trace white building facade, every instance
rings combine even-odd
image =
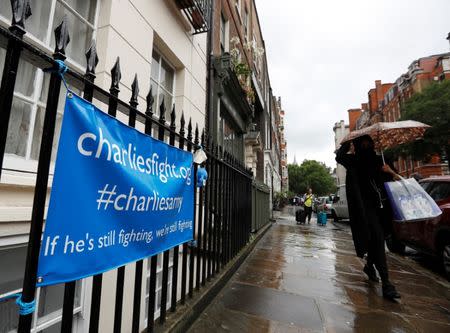
[[[339,121],[341,122],[336,122],[333,128],[335,140],[335,149],[338,149],[343,138],[350,132],[348,124],[345,124],[344,120]],[[336,181],[338,186],[340,185],[344,185],[345,183],[346,171],[344,167],[338,163],[337,162],[336,173]]]
[[[120,100],[129,101],[131,94],[131,84],[136,73],[139,81],[139,110],[145,112],[145,98],[151,87],[154,98],[153,112],[159,116],[159,106],[163,100],[168,111],[175,105],[178,120],[183,110],[187,122],[191,117],[193,126],[198,125],[201,131],[204,125],[206,90],[206,34],[193,35],[190,24],[181,13],[173,0],[80,0],[74,1],[47,0],[31,2],[32,15],[25,23],[27,33],[24,38],[49,55],[53,55],[55,40],[53,31],[66,14],[69,25],[70,41],[66,51],[68,67],[84,75],[86,65],[84,53],[88,48],[92,39],[96,40],[99,62],[96,68],[96,84],[108,91],[111,83],[111,69],[119,56],[121,69]],[[19,291],[22,285],[36,174],[37,164],[49,78],[41,70],[21,59],[14,96],[12,115],[10,120],[3,171],[0,187],[0,266],[9,268],[0,273],[0,297]],[[37,307],[32,326],[33,332],[59,332],[62,315],[64,284],[37,289]],[[104,273],[101,302],[99,332],[113,332],[113,321],[117,270]],[[74,312],[74,332],[87,332],[89,325],[90,301],[92,286],[92,277],[77,283]],[[124,290],[122,332],[131,332],[133,295],[134,277],[134,264],[126,266]],[[17,326],[17,310],[14,302],[0,303],[0,332],[8,332]],[[0,1],[0,24],[6,28],[11,24],[11,12],[9,1]],[[59,106],[53,156],[54,161],[63,111],[64,97],[62,88]],[[148,292],[143,288],[140,329],[145,329],[147,314]],[[144,260],[143,286],[148,285],[149,263]],[[5,49],[0,48],[0,68],[4,65]],[[53,169],[52,163],[48,192],[50,194]],[[145,125],[139,122],[135,127],[142,131]],[[160,291],[157,285],[157,304],[160,297]],[[159,259],[158,272],[162,270]],[[126,117],[117,117],[125,122]],[[103,109],[105,105],[96,105]],[[172,275],[169,271],[169,283]]]

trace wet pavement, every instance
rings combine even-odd
[[[450,333],[450,284],[443,278],[411,259],[389,254],[388,261],[392,280],[403,297],[400,302],[387,301],[381,297],[381,284],[369,283],[362,270],[363,262],[355,256],[349,228],[345,223],[329,223],[324,227],[318,226],[314,217],[310,225],[296,225],[293,217],[284,214],[263,237],[241,267],[221,292],[192,326],[189,332],[302,332],[326,332],[330,333],[351,332],[407,333],[411,332]]]

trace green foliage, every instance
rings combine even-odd
[[[313,160],[304,160],[300,166],[291,164],[288,165],[289,185],[291,191],[298,194],[302,194],[306,192],[308,188],[312,188],[313,192],[318,195],[326,195],[336,192],[336,187],[335,182],[330,173],[332,170],[323,163]]]
[[[275,192],[273,198],[273,206],[275,210],[281,210],[287,203],[288,205],[289,200],[288,196],[288,192]]]
[[[416,159],[426,159],[432,154],[445,152],[449,159],[450,147],[450,80],[438,83],[434,83],[424,89],[422,93],[413,95],[405,104],[402,110],[401,120],[414,120],[426,123],[431,126],[425,133],[423,140],[417,141],[397,147],[390,152],[394,155],[398,155],[402,156],[411,155]]]
[[[234,68],[236,75],[242,75],[247,76],[251,74],[251,71],[247,65],[248,64],[242,63],[237,63],[234,67]]]

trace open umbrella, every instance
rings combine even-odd
[[[387,122],[382,122],[376,123],[368,127],[350,132],[341,142],[342,144],[368,134],[374,142],[376,150],[381,151],[383,158],[383,163],[384,161],[383,150],[416,140],[423,137],[426,130],[430,126],[420,122],[411,120],[405,120],[407,121]]]

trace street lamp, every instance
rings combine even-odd
[[[449,31],[447,38],[446,38],[449,42],[450,44],[450,33]]]

